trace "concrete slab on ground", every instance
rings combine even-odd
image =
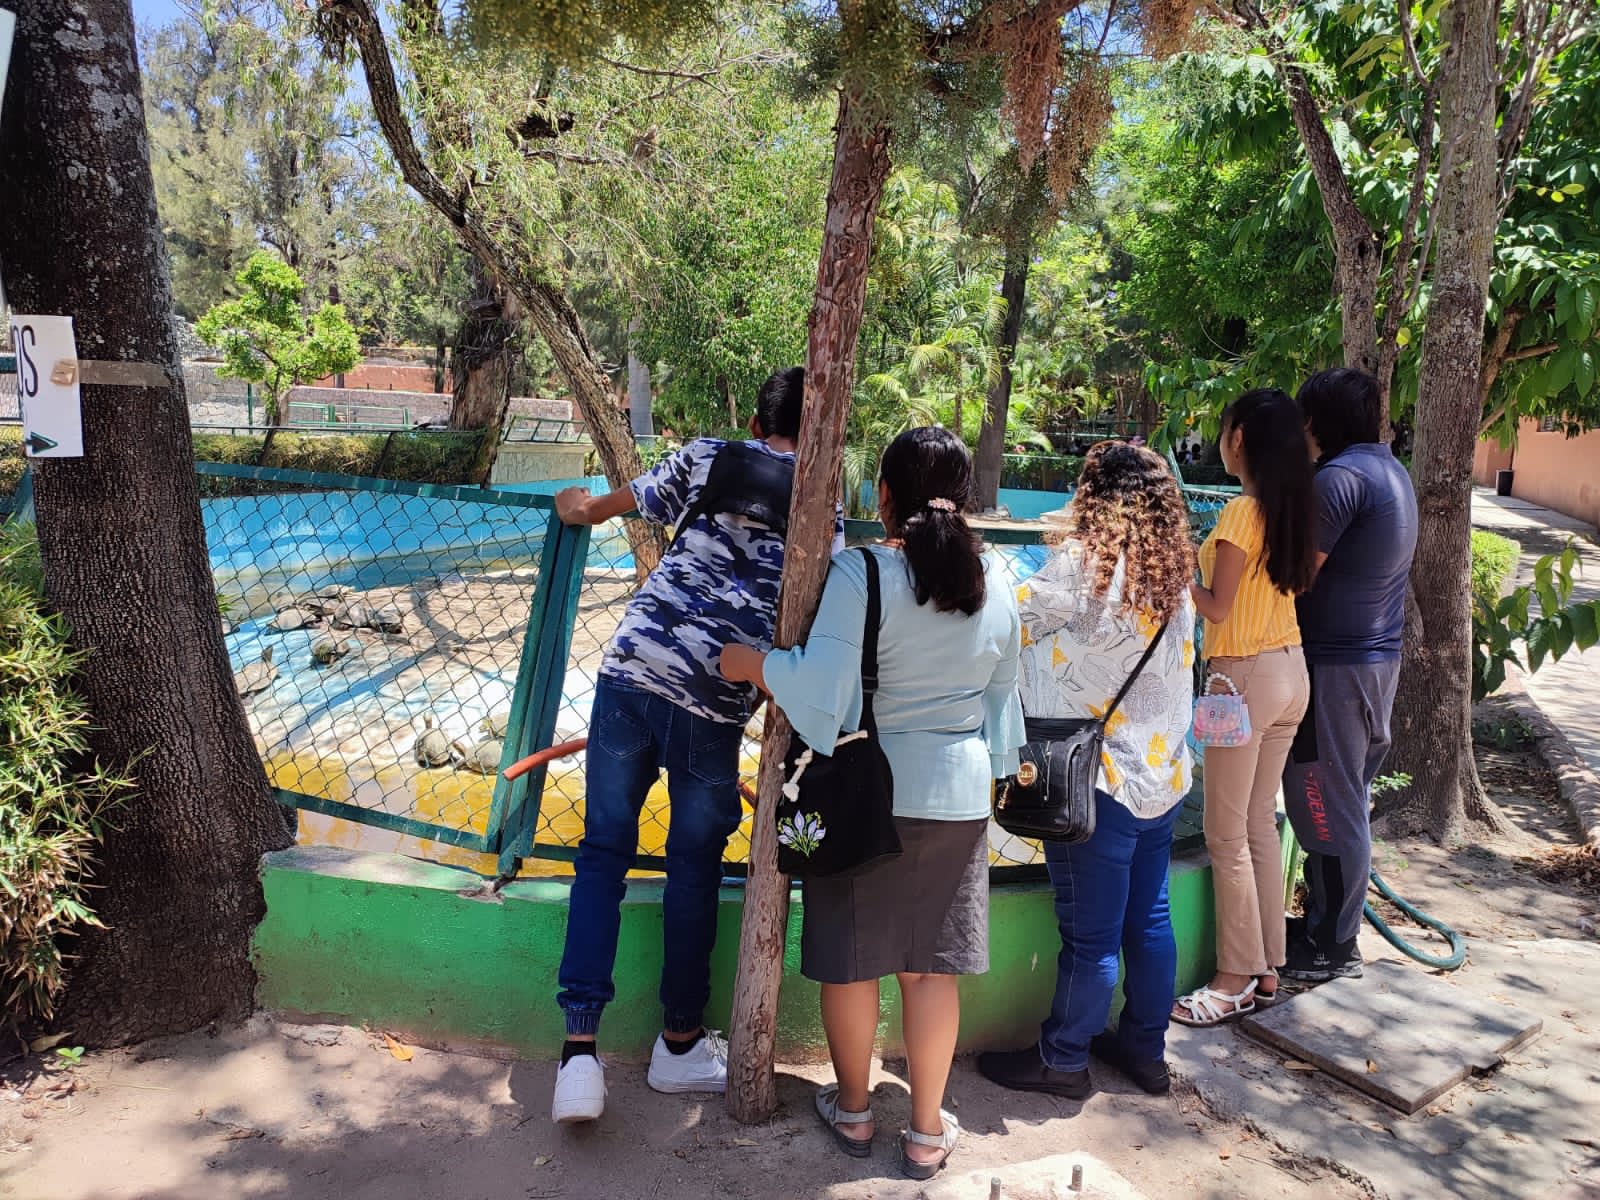
[[[1506,1055],[1538,1034],[1543,1025],[1539,1017],[1518,1008],[1486,999],[1394,961],[1373,962],[1363,978],[1337,980],[1242,1020],[1244,1032],[1296,1059],[1315,1065],[1339,1080],[1407,1114],[1417,1112],[1472,1075],[1485,1073],[1501,1065]]]
[[[1544,1034],[1513,1053],[1501,1069],[1458,1087],[1414,1115],[1404,1116],[1324,1075],[1286,1069],[1284,1055],[1227,1026],[1205,1030],[1172,1028],[1167,1057],[1180,1086],[1193,1089],[1207,1110],[1217,1117],[1241,1120],[1290,1155],[1334,1164],[1370,1185],[1377,1196],[1397,1200],[1437,1200],[1442,1196],[1543,1196],[1600,1180],[1600,1152],[1595,1151],[1596,1105],[1600,1098],[1600,942],[1538,937],[1527,940],[1469,941],[1469,964],[1445,985],[1528,1008],[1544,1019]],[[1392,954],[1376,935],[1364,930],[1361,943],[1370,971],[1375,958]],[[1570,1200],[1586,1193],[1562,1192]]]
[[[1145,1195],[1103,1161],[1087,1154],[1076,1151],[988,1170],[981,1169],[962,1173],[951,1171],[926,1186],[922,1200],[1045,1200],[1145,1200]],[[1079,1170],[1079,1187],[1073,1188],[1074,1168]]]

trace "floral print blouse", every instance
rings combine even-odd
[[[1031,718],[1075,718],[1103,716],[1120,687],[1132,672],[1159,626],[1148,612],[1120,612],[1124,573],[1119,563],[1106,596],[1092,596],[1093,573],[1080,546],[1069,538],[1049,556],[1043,567],[1016,590],[1021,621],[1020,690],[1024,713]],[[1155,654],[1108,724],[1099,785],[1140,819],[1165,814],[1183,799],[1191,784],[1192,763],[1187,737],[1192,716],[1195,613],[1187,594]]]

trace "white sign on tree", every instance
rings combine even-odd
[[[16,358],[18,395],[24,429],[23,443],[28,457],[83,457],[83,446],[78,359],[71,316],[12,316],[9,321]]]

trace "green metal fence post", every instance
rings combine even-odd
[[[500,770],[552,743],[557,716],[562,705],[565,674],[590,537],[588,527],[567,527],[551,512],[540,569],[511,708]],[[516,875],[522,858],[531,854],[548,769],[542,765],[513,781],[497,776],[487,829],[490,838],[498,837],[499,874],[502,879]]]
[[[246,388],[247,414],[247,430],[253,430],[253,385],[247,381]]]

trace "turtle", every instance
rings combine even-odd
[[[274,632],[287,632],[305,628],[316,623],[317,617],[298,607],[291,606],[280,610],[267,627]]]
[[[399,608],[391,605],[370,610],[365,623],[367,627],[381,633],[397,634],[403,631],[403,618]]]
[[[259,662],[251,662],[235,674],[234,679],[237,689],[242,696],[248,696],[266,689],[278,673],[278,667],[272,662],[273,648],[266,645],[262,650]]]
[[[353,589],[349,585],[335,584],[316,589],[312,594],[314,597],[326,599],[340,600],[350,595]]]
[[[314,663],[319,666],[327,666],[349,653],[352,647],[349,639],[323,634],[312,643],[311,652]]]
[[[369,621],[370,610],[366,604],[360,601],[347,601],[339,604],[333,615],[333,626],[338,629],[348,629],[357,628],[367,625]]]
[[[452,762],[454,750],[448,736],[440,729],[436,728],[433,716],[429,714],[424,717],[424,732],[417,737],[414,747],[414,755],[418,764],[425,767],[440,767],[447,766]]]
[[[461,756],[460,768],[484,775],[493,775],[499,772],[503,751],[503,741],[491,738],[475,743],[469,747],[463,747],[459,742],[453,743],[453,749]]]
[[[477,724],[477,729],[491,739],[504,739],[509,728],[510,712],[506,711],[489,715]]]

